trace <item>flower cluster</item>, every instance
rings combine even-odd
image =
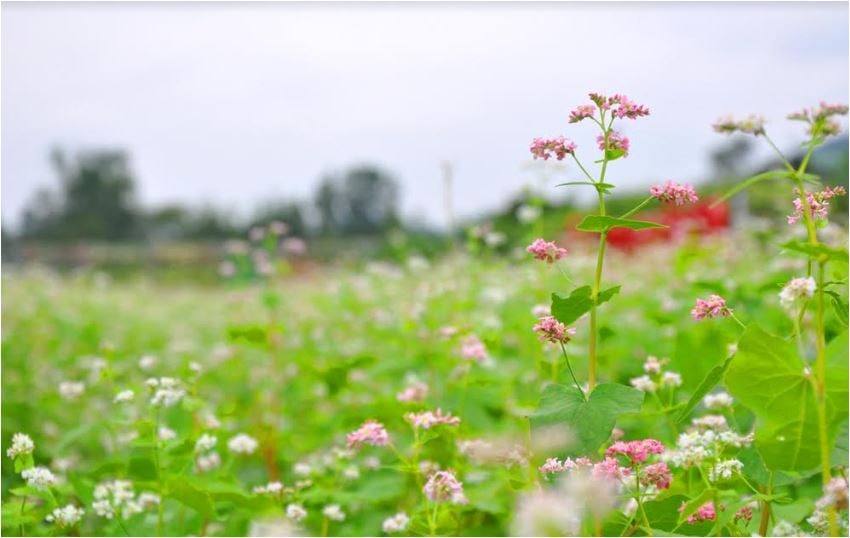
[[[126,520],[134,515],[142,512],[146,509],[156,506],[160,503],[160,499],[157,495],[150,493],[143,493],[137,496],[134,491],[132,482],[125,480],[114,480],[101,483],[96,486],[94,492],[95,501],[92,505],[94,512],[99,516],[108,519],[112,519],[117,515]]]
[[[577,106],[574,110],[570,112],[569,119],[569,123],[576,123],[581,121],[587,118],[593,117],[597,109],[594,105],[585,104]]]
[[[12,445],[7,449],[6,453],[8,457],[14,459],[19,456],[32,454],[34,450],[35,446],[31,438],[27,435],[23,433],[15,433],[12,438]]]
[[[731,407],[733,403],[733,399],[727,392],[718,392],[720,393],[708,394],[703,399],[703,405],[708,409],[719,409]]]
[[[807,109],[805,108],[798,112],[791,113],[787,116],[789,120],[803,121],[809,125],[809,133],[813,136],[821,135],[826,136],[841,134],[841,127],[837,122],[831,119],[832,116],[846,115],[848,112],[848,106],[841,104],[832,104],[821,101],[820,105]]]
[[[732,458],[719,461],[709,468],[708,477],[709,481],[714,482],[718,482],[732,479],[732,478],[743,470],[743,463],[737,459]]]
[[[424,493],[429,500],[433,502],[449,502],[453,504],[465,504],[468,502],[463,489],[463,484],[459,481],[452,471],[438,471],[432,474],[423,488]]]
[[[764,118],[756,115],[749,115],[746,119],[740,120],[736,120],[730,116],[719,119],[713,124],[713,128],[716,132],[730,134],[735,132],[739,132],[747,134],[760,135],[764,134],[765,130],[764,128],[765,122]]]
[[[540,261],[544,261],[551,264],[567,255],[566,249],[559,247],[553,242],[548,242],[541,238],[537,238],[526,249],[527,252],[533,254],[535,259]]]
[[[345,521],[346,515],[338,504],[331,504],[324,507],[322,511],[323,516],[330,520],[335,521]]]
[[[624,152],[622,156],[627,157],[630,145],[629,138],[616,131],[612,130],[608,133],[607,148],[604,135],[598,135],[596,139],[599,149],[603,151],[608,150],[619,150]]]
[[[415,428],[420,428],[429,429],[434,426],[441,425],[458,425],[461,421],[460,417],[454,417],[449,413],[444,414],[439,407],[436,412],[428,411],[417,413],[407,413],[404,418]]]
[[[396,399],[401,402],[408,403],[419,403],[423,402],[427,395],[429,390],[428,385],[419,381],[414,380],[403,390],[396,395]]]
[[[347,444],[348,448],[356,448],[364,445],[377,446],[385,446],[389,444],[389,436],[383,425],[379,422],[372,420],[367,420],[361,427],[347,435]]]
[[[840,185],[835,187],[827,187],[822,191],[815,193],[807,193],[806,197],[807,199],[811,217],[815,221],[822,221],[827,219],[829,214],[829,200],[836,196],[846,195],[846,190]],[[792,225],[805,218],[803,204],[798,192],[798,197],[793,201],[794,213],[786,217],[788,224]]]
[[[247,434],[241,433],[228,440],[227,446],[231,453],[242,455],[249,455],[255,452],[258,446],[257,440]]]
[[[489,355],[483,342],[476,335],[467,335],[461,343],[460,355],[466,359],[481,363],[485,362],[489,359]]]
[[[680,374],[670,371],[663,371],[662,367],[670,360],[666,359],[659,359],[654,356],[648,356],[643,366],[644,370],[647,374],[630,379],[630,384],[637,389],[646,392],[653,393],[660,388],[669,387],[674,389],[682,385],[682,379]]]
[[[177,379],[169,377],[162,377],[158,378],[149,378],[146,383],[152,392],[152,396],[150,400],[151,405],[159,407],[170,407],[180,402],[186,394],[181,382]]]
[[[753,434],[741,435],[727,428],[724,421],[722,427],[717,420],[710,422],[715,426],[713,429],[699,426],[690,431],[682,433],[678,436],[675,450],[670,451],[664,455],[664,459],[677,467],[688,468],[700,466],[705,462],[715,461],[729,448],[743,448],[751,445],[753,441]]]
[[[547,316],[540,319],[533,327],[533,331],[537,333],[540,341],[547,341],[558,344],[564,344],[570,341],[571,337],[576,334],[575,328],[569,328],[552,316]]]
[[[77,507],[72,504],[69,504],[63,507],[54,509],[45,519],[49,522],[55,523],[60,528],[70,527],[76,524],[81,520],[85,513],[83,509]]]
[[[547,160],[554,157],[557,160],[563,160],[567,155],[574,154],[576,148],[576,144],[562,136],[547,139],[538,137],[534,138],[530,146],[530,151],[535,159],[540,159]]]
[[[621,441],[616,442],[607,449],[605,454],[610,457],[618,455],[626,456],[633,465],[641,464],[652,454],[660,454],[664,452],[664,446],[659,440],[649,438],[641,440],[625,442]]]
[[[299,523],[307,517],[308,513],[303,507],[302,505],[293,503],[286,506],[286,517],[295,523]]]
[[[694,189],[689,184],[680,184],[668,179],[667,183],[651,186],[650,191],[651,196],[663,203],[672,203],[677,206],[681,206],[690,203],[696,203],[699,199]]]
[[[799,303],[801,299],[807,299],[813,297],[816,290],[816,281],[811,277],[799,277],[791,280],[783,288],[779,294],[780,303],[782,307],[788,309],[792,308]]]
[[[710,501],[701,506],[691,515],[687,519],[687,523],[692,524],[700,523],[706,521],[713,521],[716,517],[714,502]],[[682,505],[678,511],[683,512],[687,503],[683,502]]]
[[[393,516],[385,519],[383,522],[382,527],[383,532],[390,534],[393,533],[401,533],[405,531],[409,525],[410,519],[404,512],[399,512]]]
[[[728,317],[732,314],[732,310],[727,307],[725,299],[718,295],[712,295],[707,299],[697,299],[695,306],[691,312],[693,318],[698,321],[705,319]]]
[[[590,93],[589,98],[602,110],[611,110],[614,116],[621,119],[624,118],[635,119],[639,117],[648,116],[650,113],[649,109],[643,105],[638,104],[630,100],[626,95],[620,94],[615,94],[609,97],[596,93]]]
[[[21,471],[21,477],[26,480],[27,485],[37,490],[44,490],[56,483],[56,478],[48,468],[41,466],[33,467]]]

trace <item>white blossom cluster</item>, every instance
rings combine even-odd
[[[729,480],[743,469],[743,462],[733,458],[719,461],[710,467],[708,474],[709,481],[714,482]]]
[[[733,403],[733,399],[727,392],[718,392],[718,393],[706,395],[703,400],[703,405],[708,409],[722,409],[731,407]]]
[[[807,299],[813,297],[817,286],[813,277],[801,277],[799,278],[794,278],[785,285],[779,294],[780,303],[783,308],[790,309],[801,302],[802,299]]]
[[[180,402],[186,394],[181,382],[177,379],[169,377],[162,377],[158,378],[149,378],[146,383],[152,392],[150,403],[154,406],[161,407],[170,407]]]
[[[694,430],[680,434],[677,440],[675,449],[666,453],[661,457],[678,467],[689,468],[701,465],[705,461],[718,457],[726,447],[742,448],[750,445],[753,440],[752,434],[741,435],[729,430],[718,432],[710,429],[705,431]]]
[[[6,453],[9,458],[14,459],[18,456],[32,454],[35,447],[34,443],[28,435],[23,433],[14,433],[12,440],[12,445],[7,449]]]
[[[679,373],[668,371],[663,371],[663,367],[670,359],[659,359],[654,356],[648,356],[643,366],[645,374],[631,379],[630,384],[637,389],[645,392],[654,393],[660,388],[670,387],[674,389],[682,385],[682,378]]]
[[[44,490],[56,482],[56,478],[48,468],[40,466],[24,469],[21,473],[21,477],[26,480],[27,485],[37,490]]]
[[[245,455],[249,455],[255,452],[258,446],[258,442],[252,437],[244,433],[240,433],[230,439],[227,444],[230,451],[235,454]]]
[[[132,401],[135,395],[134,391],[127,389],[128,390],[123,390],[117,393],[113,401],[115,403],[127,403]]]
[[[73,400],[82,395],[85,391],[85,384],[82,382],[68,381],[64,381],[59,384],[58,392],[62,398],[68,400]]]
[[[393,533],[400,533],[405,531],[409,525],[410,519],[405,512],[400,512],[388,518],[383,521],[382,528],[383,532],[390,534]]]
[[[64,507],[54,509],[45,519],[49,522],[54,523],[60,528],[71,527],[81,520],[85,513],[83,509],[75,507],[73,504],[69,504]]]
[[[334,521],[345,521],[346,515],[338,504],[331,504],[323,507],[322,514],[328,519]]]
[[[307,517],[307,511],[300,504],[296,504],[288,504],[286,508],[286,517],[295,523],[299,523]]]
[[[132,482],[125,480],[114,480],[100,483],[95,487],[94,494],[95,500],[91,507],[97,515],[111,520],[118,515],[125,520],[147,509],[157,506],[160,502],[159,496],[146,492],[136,496]]]
[[[265,485],[257,486],[253,488],[253,494],[263,494],[276,495],[280,494],[283,490],[283,484],[278,481],[272,481]]]

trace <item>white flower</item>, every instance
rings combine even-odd
[[[321,513],[327,518],[334,521],[341,521],[345,520],[346,514],[343,512],[338,504],[333,504],[325,506]]]
[[[140,358],[138,364],[140,369],[146,371],[150,370],[154,368],[158,362],[156,357],[151,355],[145,355]]]
[[[222,426],[220,422],[214,414],[210,413],[206,413],[203,420],[206,427],[210,429],[216,429]]]
[[[707,429],[719,431],[728,429],[726,418],[722,415],[707,415],[692,420],[692,424],[698,428],[703,429]]]
[[[532,308],[531,312],[533,316],[537,319],[550,316],[551,314],[551,309],[550,305],[546,304],[537,304]]]
[[[28,486],[35,488],[33,489],[42,490],[47,489],[48,487],[56,482],[56,478],[48,468],[40,466],[22,470],[21,475],[27,482]]]
[[[253,438],[245,434],[241,433],[228,440],[228,448],[232,453],[248,455],[253,453],[258,448],[258,442]]]
[[[148,492],[144,492],[139,495],[137,500],[143,508],[152,508],[157,506],[160,502],[160,497],[153,493]]]
[[[134,391],[127,389],[128,390],[123,390],[118,393],[114,398],[114,403],[124,403],[132,401],[134,397]]]
[[[796,525],[785,520],[779,520],[774,526],[770,534],[776,537],[797,537],[806,536],[802,529]]]
[[[208,451],[212,449],[216,446],[217,442],[217,437],[204,433],[197,440],[195,444],[195,452],[200,453]]]
[[[196,459],[196,468],[198,472],[206,472],[221,466],[221,458],[217,452],[210,452],[209,454],[203,455],[199,455]]]
[[[301,522],[307,516],[307,512],[301,505],[297,504],[289,504],[286,508],[286,517],[296,523]]]
[[[168,441],[176,438],[176,432],[166,426],[160,426],[158,430],[158,436],[159,440],[164,441]]]
[[[810,298],[813,296],[817,286],[813,277],[801,278],[793,278],[779,293],[780,303],[783,308],[791,308],[797,304],[799,299]]]
[[[682,385],[682,378],[680,374],[673,372],[664,372],[660,382],[661,386],[670,387],[678,387]]]
[[[53,522],[61,528],[72,526],[79,522],[85,513],[83,509],[75,507],[73,504],[69,504],[64,507],[54,509],[45,519],[49,522]]]
[[[313,468],[310,464],[302,462],[296,462],[293,467],[293,473],[299,476],[309,476],[313,472]]]
[[[727,393],[722,392],[718,393],[706,395],[703,401],[704,406],[709,409],[718,409],[731,407],[733,403],[733,398]]]
[[[115,512],[113,507],[111,503],[107,500],[96,500],[92,505],[93,509],[97,516],[103,517],[107,519],[111,519],[115,516]]]
[[[32,439],[27,434],[21,433],[14,433],[12,440],[12,445],[8,448],[6,453],[8,457],[14,459],[18,456],[32,454],[35,448]]]
[[[153,392],[150,403],[155,406],[170,407],[178,403],[184,397],[186,393],[179,380],[169,377],[162,377],[158,379],[152,378],[147,381],[148,386],[152,388]]]
[[[143,493],[137,497],[134,491],[132,482],[125,480],[114,480],[100,483],[95,487],[94,492],[95,501],[92,506],[96,514],[110,520],[120,513],[122,519],[128,519],[134,515],[142,512],[147,508],[154,507],[160,503],[160,497],[152,493]]]
[[[193,361],[188,364],[190,370],[196,375],[200,375],[202,373],[203,369],[200,363]]]
[[[388,533],[399,533],[405,531],[410,521],[409,517],[404,512],[400,512],[384,520],[382,526],[383,532]]]
[[[67,400],[74,400],[83,394],[85,390],[85,384],[82,382],[64,381],[59,384],[59,393],[61,397]]]
[[[648,356],[643,366],[645,372],[651,374],[657,374],[661,372],[662,365],[667,361],[665,360],[658,361],[660,360],[654,356]]]
[[[646,375],[645,375],[630,379],[630,384],[637,389],[642,391],[651,393],[656,391],[656,384]]]
[[[343,472],[343,478],[350,480],[357,480],[360,476],[360,472],[356,466],[353,465],[346,468]]]
[[[378,469],[381,464],[379,459],[375,456],[369,456],[363,460],[363,465],[366,469],[373,470]]]
[[[709,470],[709,480],[713,482],[730,479],[737,473],[743,469],[743,463],[735,458],[731,459],[723,460],[713,465]]]
[[[257,486],[252,489],[255,494],[279,494],[283,489],[283,485],[280,481],[275,481],[261,486]]]
[[[542,210],[538,207],[525,204],[516,209],[516,217],[519,222],[525,224],[531,223],[539,218],[542,212]]]

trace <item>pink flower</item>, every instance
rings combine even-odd
[[[710,501],[701,506],[695,513],[687,518],[687,523],[692,524],[714,520],[716,517],[714,502]],[[683,511],[687,503],[683,502],[679,509],[679,513]]]
[[[618,480],[624,479],[631,475],[631,469],[620,466],[616,458],[611,457],[607,457],[600,462],[593,465],[591,472],[592,477],[597,478],[608,478]]]
[[[553,474],[563,472],[568,469],[563,462],[556,458],[548,458],[543,465],[539,467],[539,471],[543,474]]]
[[[664,185],[655,185],[650,188],[650,194],[662,203],[673,203],[678,206],[684,205],[688,203],[694,203],[698,201],[698,197],[695,191],[690,185],[686,184],[682,185],[674,182],[669,179]]]
[[[660,462],[646,466],[643,470],[644,474],[641,478],[641,483],[647,486],[652,485],[656,486],[659,489],[669,489],[672,479],[672,473],[666,463]]]
[[[724,299],[717,295],[711,295],[707,300],[697,299],[695,306],[691,312],[694,319],[698,321],[705,319],[711,319],[721,317],[727,317],[732,314],[732,310],[728,308]]]
[[[570,112],[569,123],[576,123],[590,117],[594,116],[596,110],[593,105],[579,105],[576,109]]]
[[[632,441],[627,442],[619,441],[611,445],[606,451],[606,456],[624,455],[628,457],[632,465],[643,463],[647,459],[650,454],[661,454],[664,450],[664,446],[660,441],[653,439],[646,439],[642,440]]]
[[[745,505],[736,512],[734,516],[734,521],[736,522],[739,520],[744,520],[747,522],[751,521],[753,514],[752,510],[749,506]]]
[[[558,160],[563,160],[568,154],[573,154],[576,148],[576,144],[562,136],[548,139],[542,138],[534,138],[530,146],[530,150],[534,159],[540,158],[544,160],[554,157]]]
[[[431,475],[427,482],[424,486],[423,490],[427,498],[433,502],[450,502],[456,504],[465,504],[468,502],[464,494],[462,483],[458,481],[456,477],[452,471],[438,471]]]
[[[821,101],[820,106],[812,110],[812,116],[817,119],[823,119],[835,115],[847,115],[849,106],[841,104],[831,104]]]
[[[427,395],[428,391],[428,387],[426,384],[417,381],[408,386],[402,391],[398,393],[396,397],[398,401],[407,403],[410,402],[421,403]]]
[[[628,154],[630,143],[628,137],[621,135],[618,131],[610,130],[608,137],[608,145],[607,149],[612,150],[621,150],[625,152],[623,156],[628,156]],[[598,135],[596,139],[600,150],[606,151],[604,135]]]
[[[476,335],[469,335],[461,342],[461,354],[464,358],[478,362],[483,362],[487,360],[489,356],[485,346]]]
[[[756,135],[764,134],[765,130],[764,128],[765,122],[764,118],[756,115],[751,115],[743,120],[736,120],[730,116],[718,119],[712,126],[716,132],[729,134],[738,132]]]
[[[552,263],[566,256],[567,252],[565,248],[559,247],[553,242],[547,242],[541,238],[537,238],[527,247],[526,251],[534,255],[535,260],[545,261],[548,263]]]
[[[629,100],[627,96],[620,94],[616,94],[609,99],[613,103],[619,104],[618,108],[613,111],[614,115],[618,118],[624,118],[635,119],[639,117],[648,116],[650,113],[649,109],[643,105],[641,105]]]
[[[360,447],[364,444],[374,446],[385,446],[389,444],[389,437],[387,431],[381,423],[373,420],[368,420],[358,429],[348,434],[347,439],[348,448]]]
[[[540,341],[548,341],[554,343],[560,343],[564,344],[570,341],[571,337],[577,332],[572,328],[568,328],[562,323],[552,316],[547,316],[539,319],[539,323],[534,325],[533,330],[538,333]]]
[[[813,220],[827,220],[829,212],[829,200],[836,196],[846,195],[846,190],[841,186],[837,186],[833,188],[827,186],[823,191],[816,193],[807,193],[807,198],[811,216]],[[804,209],[798,192],[798,196],[793,202],[795,210],[793,214],[787,217],[787,222],[792,225],[804,218]]]
[[[409,413],[405,415],[405,419],[415,428],[423,427],[421,428],[429,429],[434,426],[443,424],[448,425],[458,425],[461,420],[459,417],[452,417],[450,412],[443,415],[441,408],[438,408],[436,412],[427,411],[420,413]]]

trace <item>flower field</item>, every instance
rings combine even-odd
[[[641,209],[655,205],[687,206],[699,200],[699,191],[674,181],[653,186],[635,209],[619,216],[607,214],[605,201],[633,146],[615,128],[651,112],[626,97],[595,95],[573,111],[568,122],[596,122],[600,136],[589,144],[559,137],[534,139],[530,153],[540,159],[574,160],[576,180],[560,188],[595,189],[599,204],[576,227],[593,241],[574,245],[543,237],[507,256],[459,250],[433,262],[413,257],[404,264],[371,263],[362,270],[320,269],[308,274],[207,287],[166,285],[145,279],[117,283],[95,272],[61,276],[46,270],[10,270],[3,275],[2,532],[8,535],[260,535],[658,536],[847,535],[848,449],[847,231],[827,220],[830,198],[845,194],[806,172],[808,157],[826,137],[836,134],[846,107],[823,105],[794,114],[809,152],[803,163],[758,175],[738,187],[769,180],[787,191],[787,221],[764,232],[742,228],[707,235],[689,234],[628,252],[606,245],[609,231],[659,229],[662,225],[641,219]],[[714,129],[747,134],[771,145],[763,121],[722,119]]]

